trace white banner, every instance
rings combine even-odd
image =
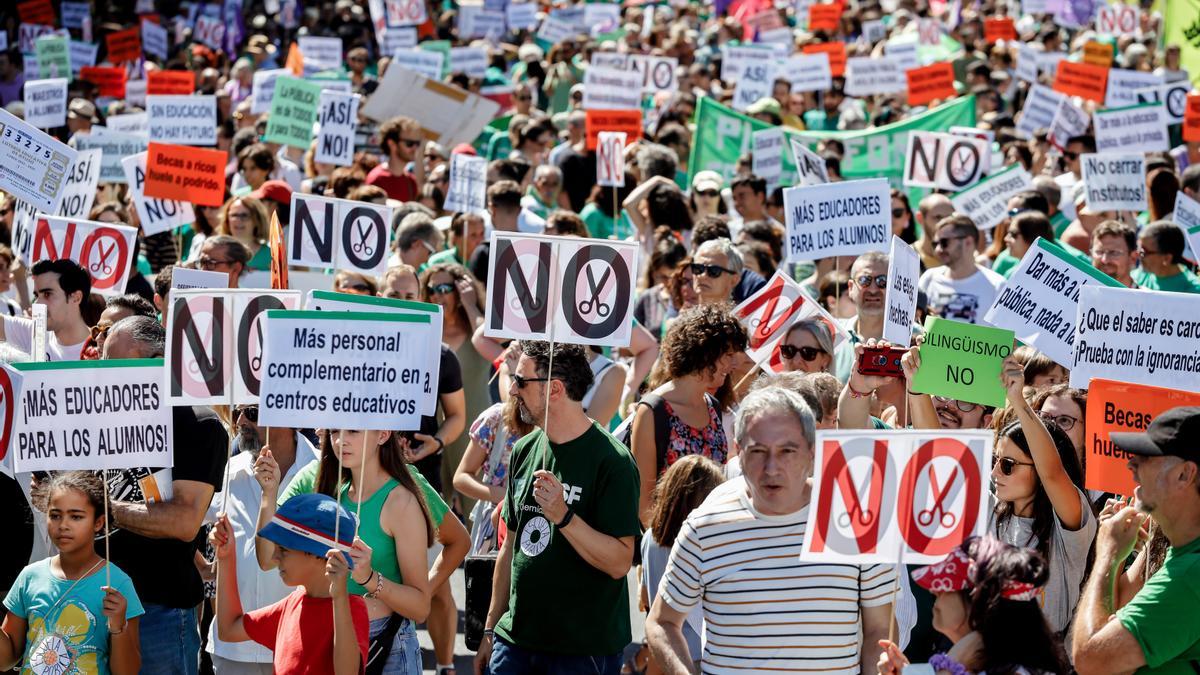
[[[340,37],[301,36],[296,39],[303,58],[305,76],[318,72],[339,69],[343,64],[343,43]]]
[[[1132,153],[1081,154],[1081,172],[1088,206],[1093,212],[1130,210],[1139,212],[1148,208],[1146,189],[1146,168],[1144,155]]]
[[[485,158],[460,153],[452,155],[448,190],[443,207],[446,211],[461,212],[483,212],[486,208],[487,170],[487,162]]]
[[[356,94],[347,94],[325,90],[321,92],[318,114],[318,120],[320,127],[315,153],[315,162],[349,167],[353,162],[354,154],[354,140],[360,96]]]
[[[1032,182],[1032,176],[1020,164],[1014,164],[992,175],[971,187],[951,197],[951,201],[956,211],[967,214],[979,229],[991,229],[1004,219],[1007,209],[1007,203],[1011,196],[1029,188]]]
[[[67,86],[68,82],[65,77],[25,82],[24,88],[25,122],[40,129],[49,129],[66,125],[67,101]]]
[[[790,261],[809,260],[841,255],[855,255],[870,251],[886,251],[889,245],[891,232],[890,203],[890,188],[886,178],[879,178],[790,188],[783,191],[787,229],[786,259]]]
[[[176,266],[171,271],[172,290],[204,289],[204,288],[223,289],[228,288],[229,276],[226,272],[207,271]]]
[[[40,261],[68,258],[77,263],[89,273],[92,281],[92,292],[105,296],[123,295],[136,253],[135,239],[138,232],[136,228],[87,220],[52,217],[39,214],[34,227],[31,258],[31,263],[35,264]]]
[[[912,247],[894,234],[891,241],[890,259],[885,298],[885,322],[882,335],[884,339],[899,347],[907,347],[911,344],[912,326],[916,319],[917,295],[917,283],[921,274],[919,254]]]
[[[287,230],[289,265],[313,267],[321,269],[345,269],[378,276],[386,271],[388,250],[391,233],[392,208],[363,202],[307,195],[297,192],[292,193],[290,224]]]
[[[635,72],[590,65],[585,74],[583,109],[588,110],[632,110],[641,108],[642,84],[642,76]]]
[[[858,97],[889,94],[907,91],[907,81],[905,73],[896,61],[866,56],[868,57],[851,57],[847,59],[845,75],[846,74],[845,95]]]
[[[129,186],[130,197],[137,210],[143,233],[148,236],[172,230],[177,227],[194,222],[194,211],[191,203],[180,201],[146,197],[144,193],[147,153],[143,152],[122,159],[121,164],[125,175],[125,179]]]
[[[1081,108],[1072,103],[1071,99],[1064,97],[1059,104],[1049,128],[1048,140],[1053,145],[1061,150],[1065,150],[1066,146],[1071,138],[1085,134],[1091,123],[1089,115]]]
[[[149,140],[180,145],[203,146],[216,146],[216,95],[153,95],[147,96],[147,109],[149,124]]]
[[[515,3],[509,3],[505,8],[505,20],[509,30],[531,30],[538,27],[537,13],[538,7],[538,3],[534,2],[517,2]]]
[[[1037,49],[1027,43],[1019,42],[1017,44],[1018,51],[1015,66],[1016,76],[1021,80],[1031,83],[1036,83],[1038,80],[1039,71],[1038,67],[1039,61],[1038,57],[1039,53]]]
[[[101,150],[80,150],[68,176],[57,215],[61,217],[78,219],[85,218],[89,215],[95,199],[100,175]]]
[[[149,129],[149,125],[148,114],[144,112],[138,113],[129,113],[111,116],[106,119],[106,126],[110,131],[123,134],[136,134],[148,137]]]
[[[779,184],[783,169],[784,133],[782,127],[770,127],[752,132],[752,170],[755,175],[766,180],[769,192]]]
[[[1166,117],[1169,124],[1177,124],[1183,121],[1186,109],[1186,99],[1192,88],[1191,82],[1187,80],[1179,80],[1154,87],[1139,90],[1135,92],[1136,99],[1134,103],[1141,103],[1162,102],[1165,107]]]
[[[42,212],[57,213],[67,173],[76,159],[77,151],[60,142],[4,110],[0,109],[0,189],[30,204]]]
[[[1167,131],[1167,117],[1164,105],[1159,102],[1135,105],[1111,110],[1097,111],[1093,113],[1097,153],[1116,152],[1165,152],[1171,148]]]
[[[671,92],[677,90],[676,71],[678,67],[678,59],[674,57],[639,55],[632,55],[628,62],[628,69],[641,74],[643,83],[643,92],[651,93],[659,91]]]
[[[102,149],[100,181],[107,183],[126,183],[122,160],[132,155],[146,152],[148,147],[147,135],[119,133],[105,130],[101,131],[94,127],[91,134],[76,136],[76,144],[79,149]]]
[[[806,294],[798,283],[779,269],[759,291],[748,297],[732,310],[732,315],[745,327],[748,337],[746,354],[765,371],[778,374],[786,369],[780,349],[791,327],[797,322],[811,319],[819,321],[827,327],[833,340],[835,349],[847,339],[848,335],[839,322],[826,312],[816,300]]]
[[[615,132],[601,131],[598,135],[596,154],[597,158],[597,185],[604,187],[625,187],[625,162],[624,153],[627,135],[623,132]]]
[[[167,29],[152,21],[141,19],[141,35],[143,52],[147,55],[166,61],[169,47],[169,41]]]
[[[486,49],[471,47],[455,47],[450,49],[450,64],[449,69],[451,73],[465,73],[470,77],[483,78],[486,74],[488,62]]]

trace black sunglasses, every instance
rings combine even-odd
[[[454,285],[449,283],[444,283],[442,284],[428,284],[427,289],[430,295],[447,294],[453,293],[456,289]]]
[[[713,264],[709,264],[691,263],[690,267],[691,271],[694,275],[700,275],[705,274],[711,278],[718,278],[723,274],[735,274],[732,270]]]
[[[935,249],[937,248],[946,247],[953,241],[967,238],[964,236],[948,236],[933,240],[933,245]]]
[[[873,277],[868,275],[863,275],[856,278],[856,283],[862,288],[869,288],[873,282],[875,286],[881,289],[886,289],[887,275],[877,275]]]
[[[901,208],[893,208],[891,212],[893,218],[899,218],[906,214],[908,209]]]
[[[549,381],[550,378],[546,377],[532,378],[526,378],[512,373],[511,378],[519,389],[523,389],[528,383],[535,382],[544,382]]]
[[[786,359],[790,360],[796,357],[797,353],[806,362],[811,362],[815,360],[818,355],[825,353],[823,350],[808,346],[798,347],[786,344],[782,344],[779,348],[781,355]]]
[[[1005,476],[1011,476],[1018,465],[1023,466],[1034,466],[1034,463],[1020,462],[1010,457],[1005,457],[999,458],[993,457],[993,466],[999,465],[1001,473]]]
[[[421,140],[401,139],[400,142],[407,147],[416,147],[420,145],[422,141]]]
[[[234,419],[235,421],[243,415],[244,415],[252,422],[257,423],[258,419],[258,406],[244,406],[234,410]]]
[[[1080,157],[1080,153],[1076,152],[1067,151],[1063,153],[1063,157],[1068,160],[1074,161]]]

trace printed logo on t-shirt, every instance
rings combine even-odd
[[[571,486],[563,482],[563,492],[564,500],[567,505],[571,505],[577,502],[581,497],[582,488],[579,486]]]
[[[931,303],[937,316],[946,319],[951,319],[975,324],[979,306],[979,299],[977,295],[969,294],[950,293],[952,294],[940,294],[933,299]]]
[[[542,553],[548,546],[550,542],[551,530],[549,522],[542,516],[536,516],[527,522],[521,534],[520,548],[527,557],[535,557]]]
[[[29,627],[29,633],[34,635],[27,665],[28,670],[35,675],[62,675],[97,672],[98,668],[96,650],[90,639],[96,624],[96,618],[85,606],[68,601],[52,616],[34,618]]]

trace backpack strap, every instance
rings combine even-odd
[[[670,436],[670,416],[667,410],[665,400],[660,396],[654,393],[647,393],[638,401],[638,405],[649,407],[653,414],[655,434],[656,456],[656,466],[659,474],[665,469],[665,458]]]

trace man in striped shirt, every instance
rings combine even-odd
[[[852,675],[877,672],[879,640],[887,638],[895,579],[893,565],[850,565],[803,563],[800,559],[810,498],[815,436],[813,413],[796,392],[777,387],[770,387],[750,393],[743,401],[735,421],[734,433],[745,475],[722,485],[688,517],[673,547],[661,586],[647,621],[646,636],[654,654],[667,673],[815,672]],[[687,615],[699,602],[704,610],[704,652],[698,664],[689,652],[681,628]]]

